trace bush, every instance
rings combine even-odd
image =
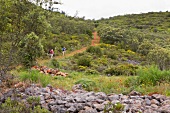
[[[80,66],[85,66],[90,67],[91,66],[91,62],[90,58],[87,57],[87,56],[83,56],[79,58],[77,64]]]
[[[115,59],[115,61],[118,57],[115,53],[111,52],[109,52],[107,53],[108,57],[108,58]]]
[[[117,75],[115,76],[124,75],[128,75],[126,76],[132,75],[136,75],[136,69],[138,69],[138,67],[134,65],[128,64],[121,64],[123,65],[114,66],[105,70],[105,74],[110,75]]]
[[[137,85],[137,78],[135,77],[130,77],[124,81],[125,86],[128,87],[134,86]]]
[[[85,73],[90,74],[99,74],[99,72],[95,70],[89,69],[85,71]]]
[[[83,53],[78,53],[74,55],[74,58],[77,59],[81,56],[85,55],[84,51]]]
[[[122,113],[124,108],[124,105],[120,103],[112,104],[110,101],[109,103],[105,105],[104,109],[104,113],[111,113],[109,112],[114,113]]]
[[[42,108],[38,105],[39,106],[34,106],[32,110],[32,106],[28,105],[30,106],[26,106],[23,102],[19,102],[15,100],[12,100],[9,98],[5,101],[6,102],[1,105],[0,106],[0,112],[3,113],[52,113],[46,109]],[[33,103],[35,102],[33,101],[32,101]]]
[[[86,51],[90,53],[95,54],[99,56],[102,56],[102,51],[100,47],[96,46],[90,46],[89,49],[88,47]]]
[[[152,85],[154,86],[164,82],[170,82],[170,71],[165,71],[167,70],[162,71],[156,66],[152,66],[148,68],[140,68],[137,72],[137,77],[138,75],[137,81],[139,85],[142,84],[148,85]]]
[[[85,71],[87,67],[85,66],[79,66],[78,69],[78,71]]]
[[[52,59],[51,62],[53,67],[57,68],[61,67],[60,66],[59,62],[55,59]]]
[[[29,68],[36,64],[36,58],[37,58],[42,55],[44,51],[43,52],[43,47],[41,43],[40,38],[33,32],[29,34],[24,37],[20,44],[21,49],[20,51],[21,61],[24,66],[28,68]]]

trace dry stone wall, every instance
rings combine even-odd
[[[16,85],[15,92],[19,95],[20,95],[17,99],[24,102],[30,96],[40,97],[40,105],[45,108],[53,112],[54,113],[104,113],[104,109],[107,104],[110,103],[115,104],[120,103],[125,106],[124,107],[121,112],[122,113],[170,113],[170,98],[167,97],[163,95],[158,94],[154,94],[150,96],[146,95],[140,95],[140,93],[134,91],[129,94],[130,95],[116,94],[108,94],[108,95],[103,92],[92,92],[94,91],[89,92],[82,90],[80,84],[74,86],[72,91],[67,91],[59,89],[53,88],[53,87],[49,85],[44,88],[33,84],[28,87],[24,87],[24,85]],[[14,98],[14,97],[13,93],[14,89],[11,89],[0,96],[0,103],[2,103],[9,97]]]

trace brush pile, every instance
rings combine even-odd
[[[64,76],[64,77],[68,76],[68,73],[61,72],[59,69],[55,69],[49,68],[45,66],[33,66],[32,69],[37,70],[39,70],[41,74],[42,73],[43,73],[47,75],[48,74],[52,75],[53,76]]]

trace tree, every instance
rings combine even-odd
[[[18,61],[17,57],[19,56],[17,54],[18,46],[23,36],[23,28],[22,17],[24,14],[25,8],[27,7],[24,7],[26,3],[26,0],[24,0],[21,2],[18,0],[12,0],[14,1],[8,0],[1,0],[0,3],[1,10],[0,11],[0,62],[0,76],[4,78],[1,79],[5,78],[6,73],[10,70],[17,65]]]
[[[29,68],[34,65],[36,64],[36,59],[42,55],[43,53],[43,47],[39,38],[34,32],[33,32],[29,34],[21,41],[20,46],[21,47],[20,51],[20,55],[22,60],[21,61],[24,66],[28,68]]]

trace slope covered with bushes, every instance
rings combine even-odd
[[[101,37],[102,42],[116,45],[120,48],[127,50],[131,50],[135,52],[139,53],[145,56],[150,64],[156,64],[161,70],[168,69],[170,68],[170,64],[169,62],[170,56],[169,52],[170,54],[169,42],[170,42],[169,38],[170,30],[169,32],[170,25],[169,27],[170,16],[170,12],[149,12],[151,13],[141,14],[137,14],[127,15],[121,16],[111,17],[108,19],[97,20],[96,25],[97,26],[98,32]]]
[[[46,56],[46,53],[48,53],[49,49],[54,48],[56,55],[60,54],[62,48],[64,45],[67,49],[67,51],[72,51],[87,45],[89,44],[92,37],[92,33],[94,26],[93,22],[90,20],[85,21],[85,20],[81,18],[77,18],[69,17],[64,14],[58,12],[54,12],[50,10],[46,10],[41,7],[29,2],[29,0],[1,0],[0,3],[1,10],[0,11],[0,62],[1,60],[0,67],[0,73],[1,75],[5,73],[13,67],[10,66],[16,66],[16,64],[24,64],[24,66],[29,67],[35,64],[35,60],[39,57]]]

